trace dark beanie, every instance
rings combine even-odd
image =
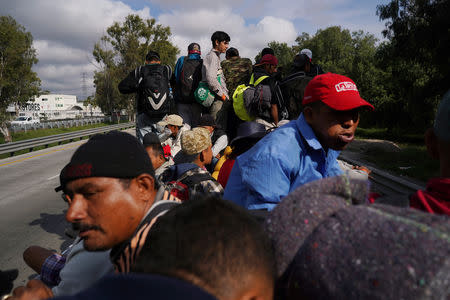
[[[160,56],[158,52],[150,50],[147,54],[146,57],[146,61],[159,60],[160,60]]]
[[[141,174],[145,173],[154,177],[154,171],[149,157],[144,148],[136,138],[130,134],[118,131],[112,131],[107,133],[94,135],[84,144],[79,147],[73,155],[70,161],[62,170],[60,174],[60,186],[55,189],[57,191],[62,190],[68,182],[79,178],[94,177],[134,178]]]
[[[201,49],[199,44],[197,43],[191,43],[188,47],[188,54],[195,54],[193,53],[201,54]]]
[[[146,147],[153,144],[161,144],[161,143],[159,139],[157,134],[153,132],[150,132],[146,134],[145,135],[143,138],[143,146]]]

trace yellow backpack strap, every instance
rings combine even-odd
[[[262,76],[259,78],[258,79],[254,84],[254,86],[256,86],[262,81],[267,78],[269,78],[269,76],[265,75],[266,76]],[[253,80],[253,76],[252,74],[252,78]]]
[[[249,85],[253,85],[254,81],[254,74],[252,73],[250,80]]]

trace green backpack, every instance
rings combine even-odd
[[[244,91],[245,91],[250,88],[254,90],[256,86],[260,83],[265,79],[269,77],[270,76],[262,76],[255,81],[257,82],[254,82],[254,77],[252,73],[252,75],[249,84],[250,85],[242,84],[238,86],[233,94],[233,106],[235,113],[241,120],[246,121],[253,121],[256,117],[250,115],[245,105],[244,96]]]
[[[194,92],[194,96],[196,100],[196,101],[205,107],[210,107],[214,101],[215,99],[215,94],[210,91],[208,83],[205,81],[200,81],[197,88]],[[217,77],[218,82],[221,83],[221,77],[219,74]]]

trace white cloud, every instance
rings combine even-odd
[[[211,48],[211,44],[210,37],[215,30],[222,30],[228,33],[231,38],[230,46],[237,48],[243,57],[254,58],[259,51],[266,46],[268,42],[275,40],[281,42],[292,44],[298,35],[292,22],[284,19],[268,16],[263,18],[256,24],[251,24],[247,25],[244,18],[234,13],[229,9],[224,8],[218,11],[204,9],[196,11],[177,11],[170,14],[166,14],[160,15],[159,20],[163,25],[170,25],[173,35],[173,41],[181,50],[181,55],[185,55],[187,47],[191,42],[197,42],[201,45],[203,54],[206,54]]]
[[[59,42],[44,40],[35,40],[33,44],[37,51],[37,55],[40,63],[65,64],[69,63],[74,64],[86,63],[89,59],[90,55],[90,51],[72,47]]]
[[[38,53],[39,63],[34,67],[42,81],[42,88],[55,92],[81,95],[81,73],[88,72],[88,85],[92,92],[92,79],[95,68],[91,63],[93,46],[115,21],[122,22],[128,14],[137,14],[145,19],[151,17],[149,6],[162,9],[160,16],[154,16],[163,26],[170,26],[172,33],[171,41],[181,49],[181,55],[185,55],[188,44],[194,41],[200,43],[204,56],[211,48],[210,35],[217,30],[223,30],[231,36],[231,46],[239,49],[241,56],[252,58],[271,41],[285,42],[289,45],[293,44],[298,34],[304,31],[314,34],[317,29],[336,24],[352,30],[362,29],[376,34],[380,32],[383,26],[374,15],[375,4],[350,0],[231,0],[225,1],[197,0],[191,1],[177,0],[54,0],[0,0],[0,8],[3,15],[10,15],[31,32],[35,40],[34,45]],[[140,9],[133,9],[127,2],[140,5]],[[389,0],[378,0],[384,2]]]
[[[115,21],[122,22],[128,14],[137,14],[143,18],[151,18],[149,7],[136,11],[123,2],[107,0],[67,0],[63,1],[41,0],[37,1],[17,0],[13,1],[1,0],[0,4],[4,12],[11,15],[31,33],[35,39],[34,46],[37,51],[39,62],[34,68],[42,82],[42,88],[55,93],[66,93],[82,95],[82,72],[87,72],[87,83],[89,95],[93,92],[93,72],[95,67],[88,61],[92,60],[92,52],[94,44],[105,34],[107,28]]]

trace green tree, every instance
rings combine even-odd
[[[128,15],[123,23],[116,22],[107,29],[107,34],[103,36],[99,42],[95,44],[93,54],[95,59],[100,65],[100,69],[94,73],[94,83],[96,87],[95,101],[104,112],[112,113],[117,110],[126,109],[131,117],[134,111],[134,95],[121,95],[117,87],[119,82],[133,69],[143,64],[146,55],[149,50],[157,51],[160,55],[162,64],[167,64],[174,67],[179,50],[169,40],[171,33],[170,28],[156,23],[155,19],[142,20],[138,15]]]
[[[377,13],[381,20],[386,21],[383,34],[389,41],[381,46],[378,54],[381,67],[390,73],[389,79],[391,80],[389,92],[396,101],[396,106],[392,105],[392,112],[396,117],[396,126],[413,126],[422,129],[431,124],[437,103],[441,97],[449,87],[450,77],[450,19],[447,14],[450,9],[450,0],[393,0],[387,4],[377,6]]]
[[[7,107],[12,104],[17,104],[29,101],[34,96],[39,94],[40,90],[40,80],[35,72],[32,71],[32,66],[38,62],[35,49],[32,47],[33,39],[31,33],[27,32],[23,26],[19,24],[10,16],[0,16],[0,131],[5,137],[5,141],[9,142],[12,141],[8,128],[9,115],[6,111]]]
[[[268,43],[268,47],[274,50],[275,56],[277,57],[278,61],[278,69],[282,72],[282,76],[288,74],[286,73],[292,65],[293,59],[295,55],[293,51],[292,47],[288,46],[287,43],[281,43],[274,41]],[[261,58],[261,52],[259,52],[255,58],[256,62],[260,60]]]

